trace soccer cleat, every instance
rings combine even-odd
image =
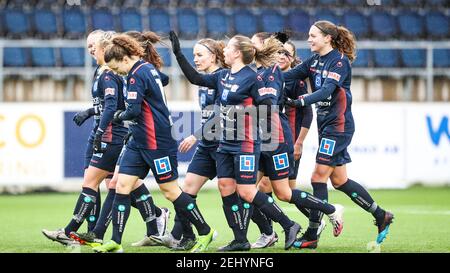
[[[74,240],[78,242],[82,245],[87,245],[91,247],[93,247],[100,246],[103,242],[103,240],[96,237],[95,233],[91,232],[84,233],[72,232],[70,233],[70,237]]]
[[[254,249],[270,247],[274,245],[278,240],[278,236],[276,232],[274,231],[269,235],[262,233],[258,239],[255,243],[251,244],[251,248]]]
[[[307,238],[303,235],[303,236],[299,238],[294,242],[293,246],[294,248],[303,249],[305,248],[310,249],[316,249],[318,245],[318,240],[311,240]]]
[[[297,235],[300,231],[301,230],[301,226],[299,224],[294,222],[294,224],[286,231],[285,229],[285,250],[287,250],[292,246],[296,239]]]
[[[160,216],[156,218],[157,229],[160,236],[161,236],[165,235],[167,230],[169,218],[170,218],[170,212],[168,208],[162,207],[161,210],[161,214]]]
[[[318,228],[317,233],[317,237],[319,238],[322,232],[325,228],[327,224],[327,223],[322,217],[321,222]]]
[[[209,233],[205,235],[198,236],[197,239],[196,243],[190,251],[192,253],[204,252],[212,241],[217,237],[217,231],[211,228]]]
[[[217,251],[221,252],[240,251],[246,251],[250,250],[251,246],[249,242],[248,241],[242,242],[236,241],[238,240],[232,240],[228,245],[218,248],[218,250]]]
[[[391,212],[387,211],[386,210],[383,218],[381,221],[375,220],[375,224],[378,228],[378,235],[376,240],[377,244],[381,244],[384,240],[389,232],[390,223],[391,225],[393,222],[394,216]]]
[[[170,232],[163,236],[154,235],[150,235],[148,238],[158,245],[165,246],[169,248],[173,248],[179,244],[181,240],[176,240]]]
[[[124,251],[121,245],[111,240],[112,241],[107,242],[104,244],[93,248],[93,251],[97,253],[106,253],[110,252],[113,253],[123,253]]]
[[[177,251],[188,251],[192,249],[196,243],[196,239],[195,238],[185,237],[183,236],[179,244],[172,248],[172,250]]]
[[[136,242],[131,244],[134,247],[151,246],[156,246],[161,245],[155,242],[155,241],[150,239],[150,236],[144,236],[144,238]]]
[[[333,226],[333,235],[336,237],[340,235],[343,229],[344,220],[343,218],[344,208],[343,206],[339,204],[335,204],[334,206],[335,208],[335,212],[331,214],[328,215],[330,221]]]
[[[42,231],[43,235],[47,237],[49,239],[60,243],[66,246],[68,245],[77,244],[79,243],[75,241],[71,238],[66,235],[65,232],[64,228],[62,228],[55,231],[51,231],[44,229]]]

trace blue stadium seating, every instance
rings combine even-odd
[[[301,6],[305,7],[304,6],[309,4],[310,0],[289,0],[289,4],[292,5]]]
[[[123,11],[122,11],[120,15],[120,31],[124,32],[132,30],[135,30],[141,32],[143,28],[142,27],[142,19],[141,15],[137,10],[131,9],[127,9]]]
[[[171,60],[171,50],[170,50],[167,48],[157,48],[157,51],[161,57],[163,61],[164,65],[162,66],[167,67],[168,67],[172,65]]]
[[[425,67],[426,63],[426,51],[423,49],[405,49],[401,50],[401,57],[403,65],[403,66],[408,67]]]
[[[331,5],[335,5],[339,4],[340,1],[338,0],[317,0],[317,4],[320,5],[327,6]]]
[[[78,8],[70,8],[72,9],[67,9],[63,11],[63,21],[65,36],[69,37],[70,38],[74,37],[75,38],[82,37],[86,32],[86,22],[85,17],[82,11]]]
[[[373,51],[374,57],[374,65],[377,67],[399,67],[398,53],[397,50],[391,49],[376,49]]]
[[[333,11],[325,9],[320,9],[316,10],[316,14],[314,16],[314,20],[312,21],[326,20],[331,22],[337,25],[342,23],[340,19]]]
[[[5,49],[4,47],[3,58],[3,65],[6,67],[22,67],[27,66],[27,58],[25,48],[14,48],[6,47]]]
[[[29,33],[30,32],[30,28],[29,21],[27,14],[23,11],[19,9],[6,9],[5,11],[4,9],[5,31],[6,31],[8,35],[16,37],[23,37]]]
[[[196,12],[194,10],[190,9],[179,9],[177,12],[179,34],[180,38],[188,39],[192,39],[196,38],[199,32],[199,19]]]
[[[360,49],[362,50],[357,50],[357,54],[356,52],[357,57],[356,58],[352,64],[353,67],[370,67],[372,63],[372,54],[371,50],[365,49]]]
[[[33,19],[34,17],[34,26],[38,34],[39,34],[46,37],[52,36],[56,36],[58,34],[57,23],[56,15],[50,10],[46,9],[39,9],[41,10],[36,10],[35,9]]]
[[[33,66],[42,67],[54,67],[56,64],[54,50],[53,48],[31,48],[31,58],[32,64]]]
[[[425,1],[424,2],[425,6],[431,6],[442,7],[446,5],[444,4],[446,4],[448,8],[449,4],[448,0],[427,0]]]
[[[365,17],[362,13],[355,11],[348,11],[350,12],[345,12],[343,16],[343,25],[350,29],[355,35],[357,39],[369,37],[370,33],[369,22],[366,16]]]
[[[208,9],[206,10],[205,11],[205,20],[207,37],[216,38],[224,38],[222,37],[229,33],[229,22],[228,18],[225,14],[221,9]]]
[[[113,19],[114,17],[108,9],[96,9],[91,12],[92,26],[92,30],[100,29],[105,30],[115,30],[114,20]]]
[[[255,33],[259,31],[257,23],[257,19],[255,15],[248,10],[244,9],[238,9],[240,10],[235,10],[233,14],[233,19],[235,34],[240,34],[245,35],[250,37],[251,36]]]
[[[310,57],[310,56],[314,54],[315,53],[312,53],[310,49],[306,48],[301,48],[296,50],[297,52],[297,56],[303,61]]]
[[[233,2],[237,5],[247,6],[251,5],[255,5],[257,2],[257,0],[236,0]]]
[[[372,29],[373,33],[376,37],[374,38],[388,39],[386,38],[392,39],[397,33],[397,25],[395,19],[395,17],[389,13],[385,11],[376,11],[370,15]]]
[[[300,39],[304,39],[309,36],[308,35],[310,27],[311,26],[309,14],[299,9],[293,9],[288,15],[288,20],[287,26],[294,31],[294,33],[293,37],[296,38]]]
[[[420,5],[422,1],[423,0],[397,0],[399,5],[408,6],[406,7],[416,6],[420,6]]]
[[[345,0],[344,3],[345,4],[351,6],[358,6],[360,7],[367,4],[367,0]]]
[[[194,62],[193,48],[182,48],[182,52],[186,58],[193,67],[195,67]]]
[[[139,8],[141,6],[142,2],[142,0],[125,0],[122,5],[123,8]]]
[[[434,67],[443,68],[449,68],[450,66],[450,49],[435,49],[433,52],[433,65]]]
[[[404,37],[408,39],[418,39],[423,37],[424,29],[424,24],[423,19],[418,13],[410,11],[401,11],[403,12],[399,12],[398,18],[400,34]]]
[[[281,31],[286,28],[285,27],[285,22],[284,18],[280,13],[273,9],[266,9],[261,12],[261,14],[259,17],[260,21],[260,25],[262,29],[262,31],[267,32],[274,32]]]
[[[196,0],[179,0],[178,2],[178,6],[185,7],[192,7],[197,5],[200,1]]]
[[[150,30],[159,34],[168,34],[170,31],[172,27],[170,21],[170,16],[167,10],[158,8],[156,9],[149,9],[149,22]]]
[[[79,67],[84,66],[85,55],[85,51],[84,48],[60,48],[62,66],[67,67]]]
[[[438,11],[432,11],[428,13],[427,13],[425,17],[427,32],[428,32],[428,36],[432,38],[441,38],[448,37],[450,33],[449,32],[449,19],[442,13]]]

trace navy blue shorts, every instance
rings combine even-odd
[[[111,172],[114,172],[115,166],[118,160],[121,151],[123,146],[122,144],[107,144],[105,153],[94,153],[93,146],[93,142],[88,140],[85,156],[85,160],[84,167],[85,169],[91,166],[104,170]]]
[[[286,143],[281,143],[275,151],[265,151],[261,152],[261,157],[259,163],[259,171],[265,174],[263,176],[268,176],[270,180],[278,180],[283,179],[287,177],[294,172],[294,157],[292,151]]]
[[[195,174],[202,176],[207,177],[211,180],[217,176],[216,163],[216,155],[217,147],[213,148],[207,148],[200,146],[198,146],[194,155],[188,167],[187,172]]]
[[[347,134],[343,133],[344,134],[319,134],[319,146],[316,157],[316,163],[331,166],[338,166],[346,164],[351,162],[350,156],[347,150],[347,148],[351,142],[354,133]]]
[[[178,178],[178,173],[177,169],[178,165],[177,158],[177,149],[169,150],[152,150],[135,148],[128,145],[127,146],[120,163],[119,173],[128,175],[137,176],[141,179],[145,179],[150,169],[151,169],[157,183],[159,184],[173,181]]]
[[[293,171],[289,176],[289,180],[295,180],[297,178],[298,174],[300,159],[299,160],[295,160],[294,162],[294,166]]]
[[[237,184],[255,184],[256,182],[260,153],[242,154],[232,154],[220,152],[218,151],[216,156],[217,158],[217,178],[231,178],[235,179]]]

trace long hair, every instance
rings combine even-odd
[[[147,62],[153,64],[156,68],[160,70],[164,64],[162,59],[153,44],[161,41],[161,37],[155,33],[150,31],[143,32],[133,31],[129,31],[124,33],[136,40],[137,40],[143,49],[144,53],[143,59]]]
[[[291,63],[291,69],[302,62],[300,58],[298,56],[297,52],[296,47],[292,41],[289,40],[284,43],[290,45],[293,49],[293,55],[291,56],[293,59],[293,61]]]
[[[273,36],[270,36],[270,37],[264,40],[263,45],[259,50],[255,48],[255,60],[259,63],[264,67],[269,67],[273,65],[278,62],[278,52],[284,50],[283,45],[278,39]]]
[[[222,41],[218,41],[213,39],[207,38],[198,41],[197,44],[199,44],[207,48],[208,51],[216,56],[216,64],[223,68],[228,68],[228,65],[226,64],[225,63],[223,50],[225,46],[225,45]]]
[[[331,38],[331,43],[332,47],[336,49],[340,52],[346,55],[352,63],[356,58],[356,39],[354,35],[351,31],[346,28],[342,26],[337,26],[331,22],[326,20],[322,20],[314,23],[313,25],[317,27],[324,35],[330,35],[332,39]]]
[[[137,41],[133,39],[126,35],[118,35],[112,39],[111,43],[106,49],[104,58],[106,63],[110,62],[111,60],[122,61],[125,56],[131,57],[133,56],[144,57],[144,51]]]
[[[255,57],[256,49],[253,44],[251,40],[247,37],[242,35],[236,35],[231,38],[236,40],[235,46],[237,50],[241,52],[242,56],[242,60],[245,65],[252,63]]]

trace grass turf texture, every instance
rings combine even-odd
[[[405,190],[374,190],[370,191],[377,203],[395,214],[395,219],[388,236],[382,246],[382,252],[445,252],[450,253],[450,187],[444,188],[432,188],[415,187]],[[29,194],[16,196],[6,195],[0,195],[0,252],[79,252],[88,253],[93,251],[86,246],[76,249],[67,248],[58,243],[46,239],[41,232],[42,228],[53,230],[65,226],[71,218],[73,209],[78,195],[74,194]],[[287,252],[320,253],[326,253],[367,252],[366,247],[367,243],[376,239],[377,231],[371,215],[361,209],[342,193],[330,190],[329,197],[330,203],[339,203],[345,206],[345,224],[343,232],[337,239],[333,237],[329,222],[320,240],[318,250],[304,250],[292,249]],[[214,252],[218,247],[227,244],[232,238],[232,233],[227,224],[223,215],[221,199],[219,193],[214,190],[206,190],[199,193],[198,202],[203,214],[212,227],[218,231],[219,236],[210,246],[208,252]],[[145,226],[137,210],[132,208],[123,239],[123,245],[125,252],[172,252],[165,247],[132,247],[131,243],[141,239],[145,233]],[[307,219],[291,204],[278,202],[291,219],[298,222],[305,230],[307,226]],[[275,223],[275,229],[279,236],[279,242],[273,247],[260,250],[254,250],[250,252],[284,253],[284,233],[279,225]],[[168,207],[171,212],[170,224],[169,228],[173,227],[174,212],[172,204],[166,200],[158,191],[153,190],[153,195],[156,205]],[[260,236],[256,225],[252,222],[248,235],[249,241],[253,242]],[[106,241],[111,237],[111,225],[105,236]],[[86,232],[86,223],[79,231]],[[107,193],[102,193],[102,201],[105,197]]]

